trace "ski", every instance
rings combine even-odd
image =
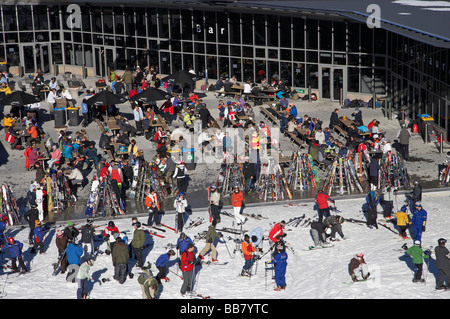
[[[225,265],[229,263],[227,262],[219,262],[205,261],[201,261],[201,264],[204,265]]]
[[[367,224],[367,222],[363,220],[359,220],[351,218],[344,218],[344,220],[352,223]]]
[[[152,232],[148,230],[144,230],[144,232],[150,235],[155,236],[162,238],[165,238],[165,236]]]
[[[204,218],[200,218],[200,216],[198,219],[192,222],[186,227],[184,228],[188,229],[199,226],[200,225],[206,222]]]
[[[252,214],[244,213],[240,213],[244,216],[250,217],[258,220],[265,219],[269,219],[266,217],[262,216],[259,214],[257,214],[257,215],[253,213]]]
[[[379,225],[383,227],[396,234],[399,234],[391,228],[385,224],[383,224],[379,222],[378,223]]]
[[[231,228],[221,228],[223,229],[219,229],[216,231],[221,231],[230,233],[235,234],[242,234],[248,232],[248,230],[239,230]]]
[[[152,225],[148,225],[144,223],[141,225],[147,226],[145,227],[150,227],[156,230],[163,231],[161,232],[166,232],[166,230],[161,228],[156,227]]]
[[[309,246],[308,249],[302,249],[305,251],[310,251],[314,250],[323,249],[334,247],[334,245],[324,245],[320,246]]]
[[[170,227],[164,224],[160,223],[160,225],[169,229],[175,232],[176,233],[177,232],[175,228]]]

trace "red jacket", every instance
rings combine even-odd
[[[241,207],[242,205],[243,199],[244,201],[243,195],[241,191],[237,192],[239,193],[233,192],[232,197],[232,206],[235,207]]]
[[[192,271],[194,266],[194,262],[195,254],[192,252],[186,251],[182,253],[181,258],[181,271]]]
[[[269,235],[269,239],[274,243],[278,241],[279,240],[275,237],[283,235],[283,230],[280,224],[281,223],[277,223],[277,225],[276,223],[270,232]]]
[[[329,195],[321,191],[317,195],[315,201],[318,205],[319,209],[324,209],[329,207],[328,204]]]

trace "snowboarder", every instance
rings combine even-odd
[[[329,202],[335,203],[334,202],[334,201],[330,199],[330,197],[328,194],[324,193],[323,189],[319,189],[317,196],[316,194],[315,202],[318,206],[319,222],[322,222],[323,218],[326,217],[330,216],[330,209],[328,203]]]
[[[436,289],[440,290],[445,289],[443,290],[449,289],[448,286],[445,286],[445,280],[447,277],[447,281],[450,277],[450,254],[449,250],[445,247],[447,240],[441,237],[438,241],[438,245],[434,250],[436,257],[436,267],[440,273],[438,275]]]
[[[77,286],[78,284],[77,295],[77,299],[86,299],[89,294],[88,285],[88,281],[93,281],[90,271],[91,267],[95,264],[93,259],[88,259],[80,266],[78,272],[76,276]]]
[[[17,266],[17,262],[18,260],[21,270],[21,274],[28,272],[28,270],[26,266],[23,261],[22,255],[23,243],[14,239],[13,237],[9,237],[6,244],[1,248],[1,252],[5,252],[8,251],[12,260],[12,273],[18,272],[19,270]]]
[[[145,299],[153,299],[157,298],[159,291],[159,285],[152,272],[149,268],[145,267],[141,270],[145,271],[138,276],[138,282],[140,285],[142,292],[142,298]]]
[[[35,221],[34,236],[34,244],[31,250],[31,253],[36,253],[36,250],[39,249],[39,253],[42,254],[44,253],[43,233],[42,231],[41,222],[38,220]]]
[[[214,243],[216,237],[221,238],[224,236],[218,233],[217,232],[215,228],[216,227],[216,223],[214,219],[211,224],[208,228],[208,230],[206,236],[206,244],[205,246],[199,254],[199,257],[202,261],[204,258],[204,256],[210,249],[212,253],[212,262],[217,262],[217,251]]]
[[[312,238],[314,242],[314,246],[310,246],[309,248],[312,249],[325,244],[327,241],[327,237],[332,233],[332,229],[324,223],[323,222],[313,221],[311,224],[311,231],[310,231]]]
[[[244,234],[244,239],[241,243],[241,247],[244,257],[245,263],[243,267],[241,272],[241,276],[251,276],[251,269],[255,260],[255,255],[256,249],[250,241],[250,237],[248,234]]]
[[[156,277],[158,284],[161,284],[161,279],[164,279],[166,283],[167,282],[171,280],[167,276],[166,278],[167,270],[167,263],[171,257],[175,255],[175,253],[173,250],[169,250],[168,252],[163,254],[159,256],[155,263],[155,265],[159,271]]]
[[[411,247],[407,249],[405,253],[412,257],[413,258],[413,262],[417,270],[415,276],[413,280],[414,283],[420,282],[424,282],[425,281],[422,277],[423,269],[423,264],[424,258],[429,260],[430,256],[427,254],[425,254],[421,247],[421,243],[418,239],[414,241],[414,246]]]
[[[421,202],[416,202],[415,206],[416,208],[414,212],[411,221],[412,225],[413,223],[415,238],[413,239],[420,241],[422,240],[422,233],[426,230],[427,213],[422,207]]]
[[[283,245],[279,243],[279,244],[276,245],[276,250],[275,255],[271,261],[266,263],[271,265],[273,264],[275,268],[275,280],[277,287],[273,290],[278,291],[285,290],[286,286],[285,276],[286,272],[287,262],[288,256]]]
[[[194,265],[195,259],[194,248],[195,248],[194,244],[188,244],[186,251],[181,255],[181,268],[183,280],[183,284],[181,288],[180,292],[183,297],[185,296],[186,292],[191,292],[193,288]]]
[[[184,216],[186,209],[188,205],[187,200],[186,200],[183,192],[179,192],[178,196],[175,198],[174,205],[175,210],[176,208],[177,214],[177,218],[176,222],[177,228],[177,232],[182,232],[183,228],[184,220]]]
[[[137,221],[133,223],[134,230],[133,234],[133,238],[131,242],[131,246],[136,258],[137,262],[137,267],[142,268],[144,264],[143,252],[143,248],[145,243],[145,233],[143,229],[141,227],[141,222]]]
[[[411,222],[409,222],[408,215],[406,214],[407,206],[403,205],[401,209],[401,211],[397,212],[395,215],[396,222],[399,229],[400,236],[404,239],[409,239],[409,238],[406,233],[407,230]]]
[[[115,241],[114,248],[111,252],[114,269],[114,274],[113,278],[121,284],[125,282],[127,276],[128,270],[128,266],[129,252],[127,246],[120,236],[116,236]]]
[[[365,261],[363,253],[357,253],[351,260],[349,266],[349,271],[353,281],[356,282],[361,281],[365,281],[370,275],[367,265]]]
[[[242,193],[237,185],[236,186],[235,184],[234,189],[232,196],[232,203],[234,215],[236,222],[237,226],[238,225],[244,224],[247,219],[242,216],[241,211],[243,209],[242,205],[243,207],[244,198]]]

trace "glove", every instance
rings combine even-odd
[[[422,231],[425,232],[426,228],[426,226],[424,224],[422,227]]]

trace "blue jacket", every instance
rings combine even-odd
[[[250,240],[252,240],[252,237],[255,236],[256,236],[257,240],[258,241],[254,242],[255,247],[259,248],[257,247],[262,243],[263,237],[263,229],[259,227],[258,227],[253,230],[252,231],[249,236],[250,236]]]
[[[190,237],[187,237],[183,240],[179,238],[177,241],[177,245],[176,246],[180,253],[181,254],[185,251],[186,251],[188,245],[193,243]]]
[[[72,243],[70,243],[67,248],[66,250],[66,254],[67,258],[69,264],[75,264],[79,265],[80,263],[80,259],[83,254],[83,248]]]
[[[293,106],[290,110],[290,115],[291,115],[295,117],[297,117],[297,110],[296,106]]]
[[[167,262],[169,261],[170,257],[168,253],[167,253],[160,255],[154,264],[158,267],[165,267]]]
[[[0,221],[0,234],[3,234],[4,230],[5,232],[6,227],[6,223],[2,221]]]
[[[10,254],[11,258],[15,258],[20,257],[22,253],[21,252],[24,244],[16,240],[13,245],[8,243],[3,246],[1,250],[2,251],[8,251]]]
[[[426,223],[427,217],[427,212],[422,208],[423,209],[419,210],[416,209],[413,214],[411,221],[416,227],[422,226]]]
[[[372,191],[366,196],[366,203],[370,205],[371,203],[375,208],[379,203],[380,197],[375,195],[375,193],[376,192]]]
[[[39,227],[35,227],[34,232],[34,238],[37,243],[39,243],[43,242],[43,235],[42,228],[40,225]]]
[[[270,264],[274,264],[275,266],[275,272],[278,273],[283,273],[286,271],[287,261],[288,257],[286,252],[282,252],[275,255],[275,257],[268,263]]]

